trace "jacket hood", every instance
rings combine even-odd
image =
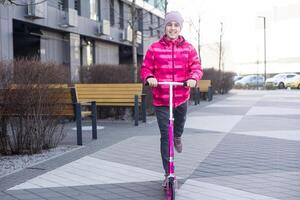
[[[176,46],[182,46],[186,41],[184,37],[180,35],[179,35],[178,39],[174,40],[172,40],[168,39],[166,34],[159,40],[159,44],[160,43],[165,46],[168,46],[172,45],[173,42]]]

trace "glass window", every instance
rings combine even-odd
[[[99,3],[98,5],[99,1],[97,0],[90,0],[90,19],[92,19],[98,21],[99,21],[99,11],[98,13]]]
[[[154,7],[157,8],[159,7],[159,4],[158,0],[154,0]]]
[[[296,75],[287,75],[287,78],[291,78],[295,76]]]
[[[157,30],[157,36],[159,39],[161,35],[160,30]]]
[[[141,9],[137,9],[137,20],[138,28],[137,26],[138,30],[140,30],[142,33],[143,25],[143,10]]]
[[[80,55],[80,59],[81,65],[91,65],[95,63],[95,48],[94,41],[84,37],[82,38],[81,39],[81,44]]]
[[[154,14],[150,13],[150,23],[152,26],[153,22],[153,15]]]
[[[60,10],[64,10],[65,8],[65,4],[64,0],[58,0],[58,9]]]
[[[124,29],[124,5],[122,1],[120,0],[119,1],[119,17],[120,25],[120,29]]]
[[[147,2],[149,4],[162,11],[164,11],[166,2],[166,0],[144,0],[144,2]]]
[[[110,4],[109,7],[110,5],[110,23],[112,27],[115,23],[115,17],[114,10],[115,12],[114,7],[114,0],[109,0]]]
[[[281,78],[285,76],[286,75],[280,74],[278,74],[273,77],[275,78]]]
[[[151,27],[149,27],[150,36],[153,37],[153,28]]]
[[[74,3],[74,9],[77,10],[78,15],[81,15],[80,2],[80,0],[75,0]]]
[[[86,47],[87,59],[87,65],[91,65],[94,64],[94,46],[92,42],[90,41],[89,40]]]

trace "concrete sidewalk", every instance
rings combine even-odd
[[[183,140],[183,153],[175,155],[176,174],[179,180],[179,188],[176,199],[183,200],[300,200],[300,90],[254,91],[238,91],[234,90],[228,95],[218,96],[211,102],[201,102],[200,106],[191,105]],[[83,148],[68,153],[35,166],[23,170],[0,179],[0,200],[26,199],[35,200],[69,200],[73,199],[96,200],[135,200],[139,199],[148,200],[155,200],[166,199],[161,187],[161,183],[163,176],[159,148],[159,136],[156,122],[152,119],[148,123],[135,127],[130,123],[116,122],[112,123],[106,122],[101,124],[104,128],[98,136],[98,140],[90,143]],[[69,127],[70,138],[65,141],[71,143],[75,132]],[[90,132],[84,138],[85,143],[90,140]]]

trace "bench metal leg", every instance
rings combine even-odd
[[[7,135],[7,121],[5,117],[1,117],[1,133],[3,137],[6,137]]]
[[[76,103],[76,120],[77,136],[77,145],[82,145],[82,124],[81,109],[81,105],[78,103]]]
[[[200,92],[199,88],[196,88],[195,91],[195,98],[194,102],[195,100],[195,105],[201,104],[200,103]]]
[[[96,103],[94,100],[91,105],[92,109],[92,139],[97,139],[97,112]]]
[[[198,104],[200,104],[201,100],[201,93],[199,89],[198,91]]]
[[[197,105],[197,98],[196,100],[197,96],[197,88],[194,88],[190,91],[193,91],[193,95],[194,105]]]
[[[139,111],[138,100],[138,95],[135,95],[134,100],[135,104],[134,102],[134,118],[135,122],[134,125],[137,126],[138,126]]]
[[[146,95],[142,95],[141,98],[142,96],[142,121],[145,122],[146,122]]]
[[[198,90],[198,104],[200,104],[201,98],[201,93],[199,89]]]
[[[1,123],[2,129],[2,133],[5,134],[7,133],[7,125],[5,117],[1,117]]]
[[[208,101],[212,101],[213,95],[212,89],[211,85],[208,89]]]

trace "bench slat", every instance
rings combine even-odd
[[[100,94],[84,94],[78,95],[80,99],[89,98],[91,99],[96,98],[110,98],[115,99],[113,98],[128,99],[134,99],[135,95],[131,94],[104,94],[98,93]],[[140,95],[139,98],[141,98]]]
[[[211,80],[201,80],[198,82],[198,86],[201,92],[208,92],[209,88],[211,85]]]
[[[93,89],[86,91],[78,89],[76,89],[76,92],[80,93],[79,94],[79,95],[84,94],[112,94],[133,95],[142,95],[142,91],[136,90],[110,90],[108,89],[102,90],[98,88],[97,90],[95,89],[94,91]]]
[[[126,84],[122,83],[111,83],[113,84],[107,83],[109,84],[76,84],[76,87],[79,88],[94,88],[92,87],[100,88],[141,88],[143,87],[142,84],[136,83],[130,83]]]
[[[119,103],[107,102],[100,102],[96,104],[99,106],[128,106],[133,107],[134,105],[134,103],[127,103],[121,102],[123,103],[117,102]]]
[[[85,98],[87,99],[82,99],[80,100],[84,102],[88,102],[95,101],[96,103],[97,104],[103,102],[112,102],[114,103],[121,102],[119,103],[123,102],[127,103],[130,102],[134,102],[134,99],[130,99],[114,98],[116,99],[110,98],[95,98],[91,99]]]
[[[99,105],[102,103],[105,103],[105,105],[119,105],[123,106],[127,105],[130,106],[134,105],[134,96],[138,94],[138,99],[139,103],[142,101],[141,98],[143,86],[141,83],[133,83],[129,84],[75,84],[75,86],[77,93],[77,98],[78,102],[83,102],[96,101],[96,104]]]

